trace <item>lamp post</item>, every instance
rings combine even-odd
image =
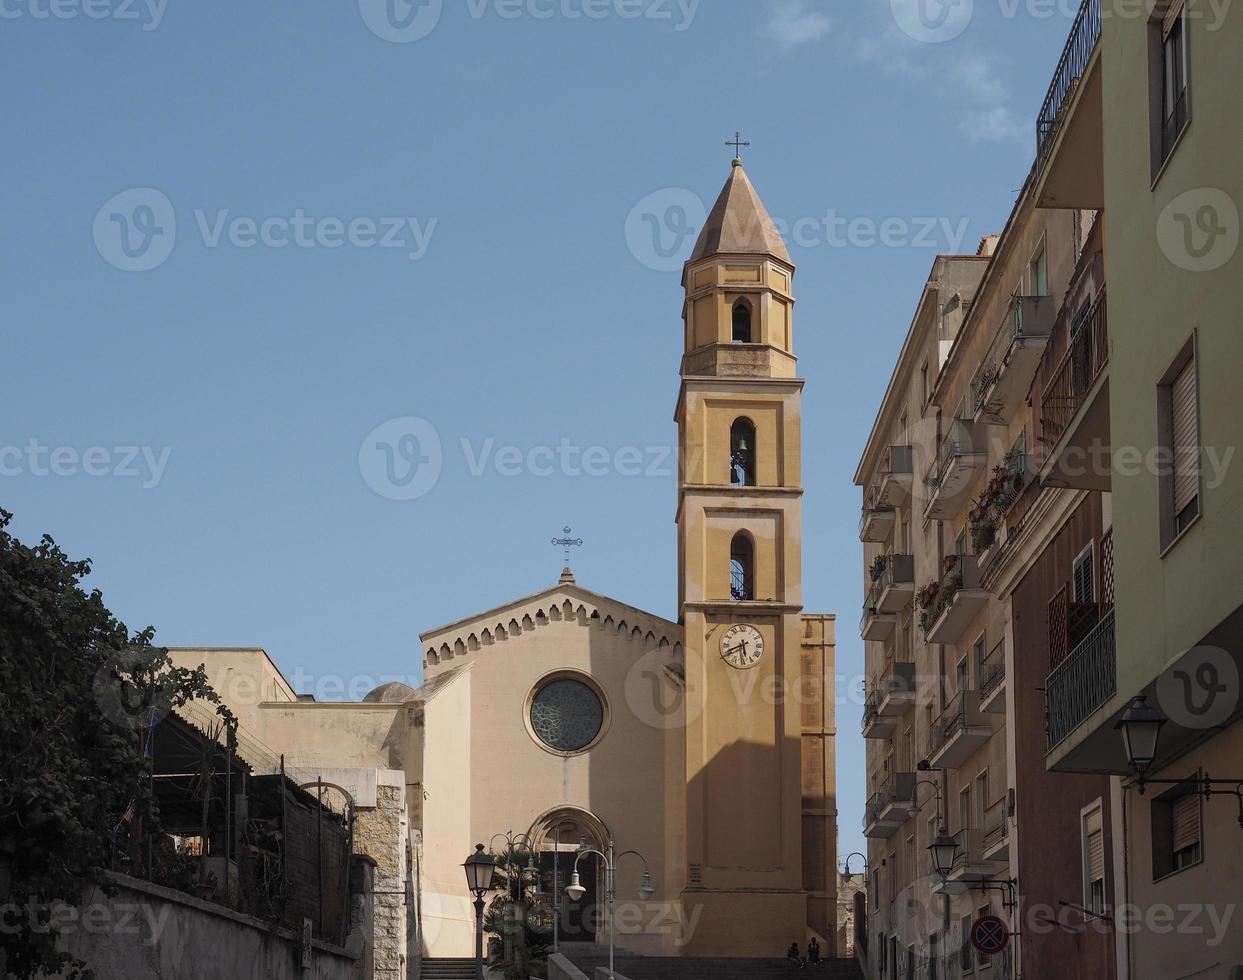
[[[849,881],[852,876],[850,868],[850,859],[855,856],[859,856],[863,861],[864,868],[863,872],[866,878],[868,868],[867,856],[860,852],[852,852],[846,856],[844,863],[844,867],[841,873],[841,878],[844,883]]]
[[[614,967],[614,946],[613,905],[616,899],[615,888],[616,861],[628,855],[633,855],[639,858],[644,868],[639,894],[644,901],[649,900],[655,893],[648,863],[641,853],[632,849],[616,854],[614,844],[610,839],[606,846],[606,853],[593,848],[580,848],[576,856],[570,884],[566,889],[566,893],[571,900],[578,901],[586,894],[586,888],[582,886],[578,869],[578,864],[584,856],[594,855],[602,859],[605,865],[605,896],[607,912],[606,916],[609,939],[609,971],[608,980],[615,980]]]
[[[491,890],[495,867],[495,863],[492,855],[484,853],[484,845],[481,843],[476,846],[475,852],[467,858],[463,865],[469,889],[475,896],[474,908],[476,915],[476,949],[475,953],[476,965],[475,980],[483,980],[483,930],[484,894]]]
[[[559,874],[560,833],[562,828],[566,826],[576,826],[572,822],[564,821],[553,828],[554,841],[553,860],[553,915],[554,919],[553,940],[553,953],[559,952],[560,897]],[[585,847],[585,838],[580,837],[580,845]]]

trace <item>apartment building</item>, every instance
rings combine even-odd
[[[1236,978],[1243,975],[1243,934],[1229,929],[1243,873],[1238,787],[1243,765],[1240,683],[1243,655],[1243,479],[1229,466],[1243,430],[1235,379],[1242,363],[1238,202],[1243,198],[1243,127],[1235,103],[1243,87],[1243,11],[1175,0],[1103,14],[1098,0],[1087,0],[1078,13],[1037,121],[1037,157],[1004,231],[973,256],[936,260],[855,476],[863,492],[864,614],[868,682],[863,719],[870,782],[864,832],[869,839],[868,967],[871,977],[973,977]],[[964,941],[973,920],[989,911],[1016,931],[1002,955],[981,956]],[[955,841],[950,862],[929,850],[942,829]]]
[[[1243,771],[1239,684],[1243,641],[1243,476],[1229,463],[1243,436],[1238,380],[1243,351],[1238,312],[1243,295],[1243,260],[1239,253],[1239,203],[1243,198],[1243,127],[1237,101],[1243,89],[1243,9],[1164,0],[1126,18],[1087,2],[1076,21],[1041,115],[1036,199],[1040,208],[1102,208],[1109,236],[1102,263],[1110,303],[1107,317],[1103,291],[1075,330],[1063,373],[1050,378],[1042,396],[1046,456],[1042,477],[1078,489],[1108,489],[1112,521],[1096,585],[1097,617],[1079,625],[1072,594],[1067,637],[1045,683],[1049,731],[1045,763],[1060,787],[1086,773],[1112,776],[1113,791],[1104,811],[1114,830],[1111,911],[1120,976],[1136,980],[1243,976],[1243,932],[1228,927],[1243,881],[1243,835],[1235,789]]]

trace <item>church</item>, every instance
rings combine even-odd
[[[296,692],[262,650],[175,650],[179,663],[206,664],[210,678],[254,741],[283,754],[291,767],[349,790],[358,815],[355,846],[373,854],[388,936],[377,942],[376,976],[405,977],[415,961],[474,955],[474,915],[461,864],[478,843],[499,854],[509,835],[534,851],[544,915],[557,920],[559,944],[600,942],[611,919],[618,950],[654,956],[772,957],[815,936],[827,956],[837,955],[834,616],[804,613],[801,585],[800,391],[793,345],[793,262],[741,163],[737,158],[683,271],[685,343],[675,413],[679,433],[677,622],[579,585],[569,566],[551,586],[421,634],[424,685],[384,684],[361,702],[322,702]],[[581,846],[617,851],[614,914],[603,915],[604,870],[596,857],[576,861],[583,895],[572,901],[565,892]]]

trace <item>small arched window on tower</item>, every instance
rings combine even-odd
[[[756,471],[755,467],[756,451],[755,427],[747,418],[739,418],[732,424],[730,436],[730,483],[736,486],[756,486]]]
[[[730,554],[730,584],[731,598],[735,601],[749,601],[754,599],[754,547],[751,537],[744,532],[739,532],[732,538]]]
[[[732,316],[732,338],[734,343],[752,343],[752,309],[750,303],[744,299],[738,299],[733,307]]]

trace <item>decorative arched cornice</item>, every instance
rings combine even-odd
[[[670,647],[675,658],[681,655],[683,631],[680,625],[588,591],[575,585],[560,585],[537,595],[422,634],[425,668],[479,654],[487,655],[488,648],[534,631],[567,625],[613,632],[627,639],[638,653],[651,649]]]

